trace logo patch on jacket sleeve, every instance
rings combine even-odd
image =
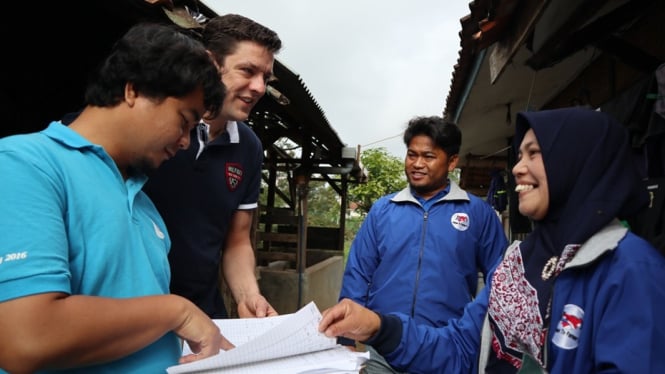
[[[464,231],[468,229],[470,224],[469,216],[465,213],[455,213],[451,218],[451,223],[454,228],[460,231]]]
[[[563,349],[570,350],[578,347],[580,334],[583,323],[584,311],[579,306],[572,304],[566,304],[564,307],[561,319],[557,325],[552,341],[555,345]]]
[[[242,181],[243,176],[243,172],[242,165],[237,163],[226,163],[225,174],[226,172],[226,179],[227,185],[230,191],[235,191],[238,187]]]

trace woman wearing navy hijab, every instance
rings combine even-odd
[[[604,370],[616,370],[620,372],[654,372],[650,360],[657,360],[662,369],[663,360],[652,343],[663,340],[665,323],[656,321],[665,319],[665,261],[647,242],[629,232],[617,219],[630,217],[646,205],[649,199],[634,165],[627,131],[611,117],[603,113],[583,108],[564,109],[522,113],[517,117],[515,143],[519,161],[513,168],[519,199],[519,212],[534,221],[534,230],[520,243],[511,247],[495,272],[489,298],[488,316],[490,320],[492,353],[488,361],[488,372],[514,373],[523,366],[545,367],[551,372],[600,372]]]
[[[325,311],[320,327],[326,334],[343,336],[370,344],[392,364],[413,373],[458,373],[472,371],[476,363],[482,373],[665,373],[665,258],[649,243],[629,231],[619,220],[631,216],[647,205],[648,197],[635,166],[626,129],[605,113],[582,108],[567,108],[518,114],[514,141],[519,160],[512,171],[516,181],[520,213],[532,219],[535,229],[522,241],[511,244],[492,275],[488,285],[473,303],[469,304],[463,317],[443,328],[435,329],[417,325],[405,315],[379,315],[347,300]]]

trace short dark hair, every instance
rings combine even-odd
[[[213,17],[205,24],[202,34],[202,39],[204,44],[213,55],[219,64],[223,66],[225,57],[233,53],[239,41],[252,41],[264,47],[273,54],[277,54],[281,48],[282,43],[276,32],[246,17],[236,14],[225,14],[227,15]]]
[[[432,139],[437,146],[445,151],[448,157],[458,154],[461,145],[462,135],[457,125],[449,122],[438,116],[418,116],[410,120],[404,133],[403,140],[407,147],[414,136],[421,135],[425,135]]]
[[[224,98],[225,90],[221,80],[220,74],[202,43],[185,34],[174,25],[147,23],[139,23],[130,28],[128,32],[115,43],[110,54],[102,63],[86,89],[85,100],[87,104],[102,107],[115,106],[123,100],[126,83],[132,83],[136,91],[148,97],[161,101],[169,97],[183,97],[202,86],[204,93],[204,103],[207,111],[212,114],[217,114]]]

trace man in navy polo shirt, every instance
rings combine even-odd
[[[278,314],[260,292],[255,275],[255,260],[250,233],[253,213],[258,204],[263,156],[262,146],[257,136],[243,121],[247,119],[253,107],[266,92],[266,86],[273,73],[274,55],[281,49],[281,41],[275,32],[243,16],[231,14],[212,18],[204,27],[203,40],[219,67],[227,92],[220,114],[213,119],[204,121],[190,133],[191,146],[164,164],[150,179],[144,190],[154,202],[166,223],[172,242],[169,258],[172,275],[170,292],[187,297],[213,318],[228,318],[220,288],[220,269],[238,307],[237,314],[241,317],[260,317]]]

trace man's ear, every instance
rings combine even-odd
[[[206,50],[206,51],[213,63],[217,69],[217,70],[221,72],[221,68],[219,64],[215,58],[215,57],[210,50]]]
[[[128,106],[132,107],[134,104],[138,96],[138,94],[135,89],[133,85],[133,83],[129,82],[125,85],[124,95],[124,99]]]
[[[448,171],[451,172],[456,168],[459,160],[459,158],[458,154],[455,154],[449,157],[449,162]]]

